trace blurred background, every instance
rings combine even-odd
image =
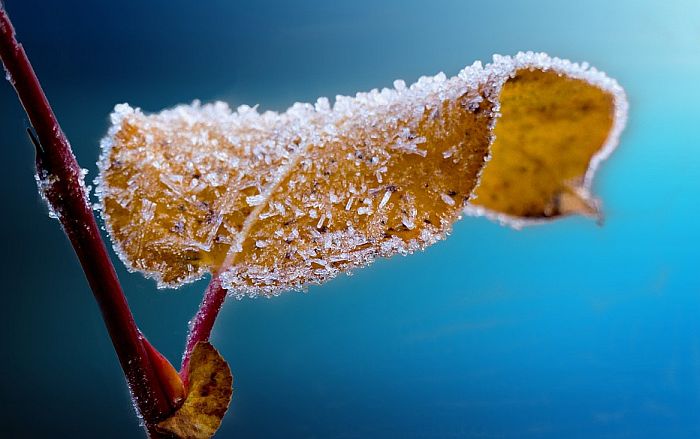
[[[590,63],[617,79],[628,91],[632,112],[619,149],[600,170],[594,189],[604,202],[605,226],[578,217],[517,232],[482,219],[467,218],[457,224],[451,237],[420,254],[383,261],[303,294],[291,293],[278,298],[226,302],[212,340],[229,362],[235,377],[235,395],[218,437],[353,438],[379,437],[552,438],[688,438],[700,436],[700,279],[698,273],[700,162],[699,112],[700,92],[700,3],[695,0],[477,1],[304,1],[124,1],[114,2],[6,0],[6,6],[80,163],[95,177],[99,141],[108,128],[108,115],[116,103],[126,102],[150,112],[196,99],[253,105],[281,111],[293,103],[388,86],[399,77],[411,83],[421,75],[445,71],[450,77],[475,60],[489,61],[492,54],[532,50]],[[0,172],[6,185],[0,192],[1,291],[0,437],[142,437],[116,357],[89,289],[70,246],[38,197],[33,177],[33,149],[25,134],[26,118],[8,83],[0,83]],[[206,280],[177,291],[157,291],[153,282],[128,272],[114,259],[140,327],[168,358],[178,365],[189,319],[197,308]]]

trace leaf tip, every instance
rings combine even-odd
[[[594,197],[583,187],[571,187],[562,192],[559,198],[559,213],[562,215],[570,215],[577,214],[595,219],[597,222],[602,223],[603,219],[599,200]]]

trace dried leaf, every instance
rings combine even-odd
[[[608,155],[616,142],[624,117],[619,96],[586,80],[563,76],[559,72],[522,69],[504,84],[500,94],[501,116],[494,130],[496,138],[491,148],[492,158],[482,175],[473,205],[486,209],[497,218],[517,226],[533,220],[557,217],[568,214],[599,215],[598,202],[590,195],[590,186],[597,163]]]
[[[189,387],[187,396],[181,407],[169,418],[158,424],[159,430],[183,439],[203,439],[211,437],[218,429],[231,401],[232,393],[232,375],[228,365],[224,359],[209,342],[199,342],[194,348],[189,365],[188,375],[189,379]]]
[[[103,144],[99,190],[106,224],[121,257],[128,266],[157,279],[160,286],[176,286],[210,272],[220,272],[224,286],[237,295],[273,294],[321,282],[380,257],[411,253],[443,238],[463,212],[488,214],[502,220],[551,217],[592,207],[588,190],[596,163],[611,151],[624,124],[626,103],[621,87],[602,73],[541,54],[526,53],[513,57],[495,57],[492,65],[474,64],[448,80],[444,74],[423,78],[409,88],[397,80],[394,89],[359,93],[355,98],[337,97],[333,109],[325,98],[314,105],[297,104],[284,113],[262,113],[245,106],[232,113],[225,104],[182,106],[149,116],[126,105],[117,106],[112,117],[113,126]],[[487,162],[495,128],[497,138],[493,146],[493,160]],[[476,192],[478,197],[470,204],[482,170],[482,184]]]

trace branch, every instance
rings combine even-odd
[[[226,291],[222,286],[218,274],[214,274],[204,294],[203,299],[197,312],[191,321],[185,350],[183,355],[180,375],[187,388],[188,378],[188,367],[191,355],[197,343],[201,341],[208,341],[214,324],[219,312],[226,297]]]
[[[163,372],[152,364],[147,350],[149,346],[137,327],[100,234],[85,191],[81,169],[43,91],[23,48],[16,39],[14,29],[2,3],[0,3],[0,57],[6,70],[8,79],[14,87],[36,133],[37,138],[33,138],[37,151],[36,161],[39,186],[50,207],[58,218],[77,255],[100,309],[138,410],[143,415],[147,425],[168,415],[173,409],[162,384]]]

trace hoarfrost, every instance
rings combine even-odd
[[[441,199],[447,204],[451,206],[455,205],[455,201],[454,200],[450,195],[443,193],[441,194],[440,195]]]
[[[326,215],[324,214],[323,214],[316,225],[317,230],[318,229],[321,229],[323,226],[326,219]]]
[[[345,210],[348,211],[351,209],[354,201],[354,197],[352,196],[350,196],[345,206]]]
[[[246,197],[246,201],[249,206],[257,206],[261,204],[265,201],[265,197],[262,195],[257,195],[253,196],[250,196]]]
[[[54,184],[58,182],[58,177],[55,176],[44,171],[38,171],[35,175],[35,181],[36,181],[39,193],[42,199],[46,203],[48,210],[48,217],[55,219],[59,219],[59,215],[54,209],[47,195],[48,191],[52,190]]]
[[[392,191],[387,190],[381,200],[378,206],[379,209],[383,208],[387,203],[389,200],[391,196]]]
[[[452,146],[447,150],[442,153],[443,158],[447,159],[448,158],[452,157],[457,151],[457,147],[456,146]]]
[[[141,214],[142,222],[146,223],[152,220],[155,214],[155,209],[156,211],[157,204],[146,199],[142,200]]]

